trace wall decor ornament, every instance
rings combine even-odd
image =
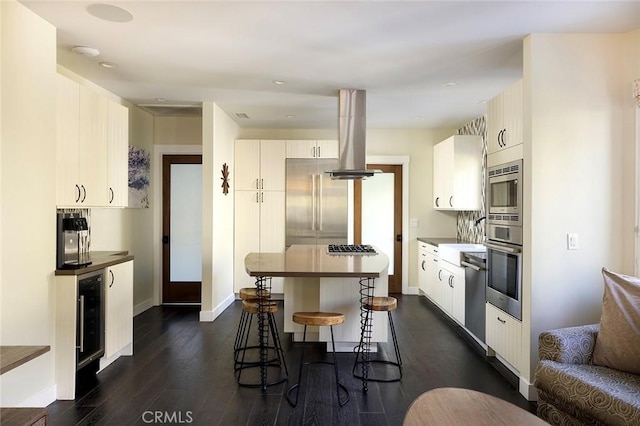
[[[224,163],[222,167],[222,176],[221,178],[223,182],[222,183],[222,191],[224,195],[227,195],[230,186],[228,180],[229,182],[229,172],[228,167],[226,163]]]
[[[150,208],[149,198],[150,166],[150,152],[144,149],[132,146],[129,146],[128,177],[128,207],[133,208]]]

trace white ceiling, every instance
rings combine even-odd
[[[372,128],[455,128],[485,113],[484,103],[522,76],[522,40],[528,33],[625,32],[640,28],[640,1],[407,1],[183,1],[110,1],[134,15],[130,22],[111,22],[89,14],[87,6],[108,1],[20,0],[24,4],[58,28],[58,63],[135,104],[198,105],[203,101],[213,101],[245,128],[337,128],[338,90],[345,87],[367,90],[367,127]],[[98,49],[102,54],[92,58],[71,53],[71,47],[80,45]],[[108,70],[97,65],[101,61],[114,62],[118,67]],[[237,119],[235,113],[246,113],[250,119]],[[284,85],[274,85],[273,80],[284,80]],[[454,81],[456,86],[443,86]]]

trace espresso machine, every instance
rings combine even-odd
[[[76,269],[88,266],[93,262],[90,261],[88,224],[86,218],[77,213],[67,213],[57,212],[57,269]]]

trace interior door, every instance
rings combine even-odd
[[[163,161],[163,303],[201,303],[202,251],[202,155],[164,155]]]
[[[354,244],[372,244],[389,256],[389,293],[402,293],[402,165],[382,165],[370,164],[366,168],[380,170],[384,172],[362,181],[354,181]]]

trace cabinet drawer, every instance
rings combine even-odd
[[[501,310],[488,303],[486,305],[486,344],[499,355],[517,370],[520,371],[521,367],[521,353],[522,331],[521,322],[507,314]]]
[[[422,251],[435,255],[438,255],[438,247],[421,241],[418,241],[419,250]]]

